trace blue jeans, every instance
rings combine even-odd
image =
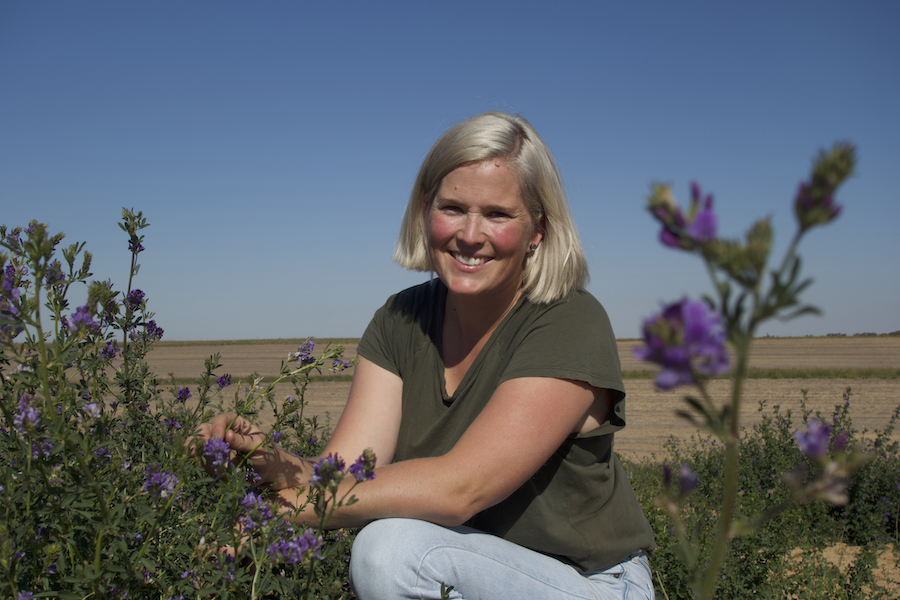
[[[440,598],[441,582],[454,587],[449,598],[471,600],[500,600],[508,598],[518,600],[569,600],[574,598],[604,600],[618,599],[653,600],[654,592],[647,554],[640,551],[619,564],[602,571],[582,573],[558,560],[522,547],[498,537],[466,527],[446,528],[420,520],[395,518],[374,521],[360,531],[353,545],[350,566],[351,587],[360,600],[393,600],[397,599],[428,600]]]

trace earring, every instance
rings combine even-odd
[[[531,252],[535,252],[538,247],[538,244],[532,243],[530,246],[530,250]]]

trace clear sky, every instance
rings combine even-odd
[[[94,276],[125,288],[128,270],[127,238],[116,225],[123,206],[142,210],[149,223],[137,281],[169,340],[326,336],[357,337],[387,296],[429,276],[404,270],[389,260],[413,178],[430,145],[448,126],[487,109],[519,113],[530,120],[556,155],[589,258],[592,292],[606,305],[618,337],[638,337],[642,322],[660,303],[710,291],[705,271],[697,258],[662,247],[644,204],[651,181],[668,181],[684,205],[693,179],[715,195],[722,234],[740,237],[756,218],[772,216],[779,259],[795,229],[791,201],[817,150],[843,139],[858,145],[859,171],[838,193],[845,210],[838,221],[810,233],[802,247],[804,273],[816,280],[803,298],[825,313],[766,326],[758,333],[787,336],[900,331],[900,200],[900,2],[611,2],[211,2],[40,2],[0,1],[0,223],[13,227],[37,218],[94,252]]]

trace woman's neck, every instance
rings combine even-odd
[[[517,289],[513,294],[491,301],[476,297],[462,297],[454,296],[448,292],[445,305],[443,329],[445,337],[451,339],[465,347],[472,347],[484,342],[491,334],[518,301],[522,294]]]

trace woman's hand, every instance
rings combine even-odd
[[[195,438],[204,443],[211,439],[222,439],[230,445],[229,461],[233,463],[243,463],[247,466],[252,467],[261,479],[260,483],[269,483],[273,489],[278,490],[306,485],[312,470],[312,464],[308,461],[287,452],[277,445],[266,443],[266,434],[259,428],[244,418],[233,413],[223,413],[198,427]],[[212,467],[207,459],[206,464],[207,470],[213,472]]]

